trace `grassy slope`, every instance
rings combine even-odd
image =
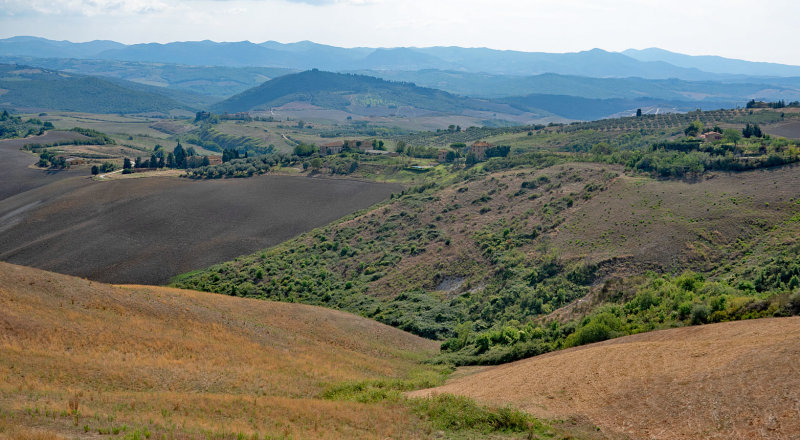
[[[301,305],[244,300],[175,289],[140,286],[112,286],[2,263],[0,276],[0,433],[23,436],[22,426],[70,436],[96,435],[99,431],[127,426],[126,434],[151,432],[155,438],[196,437],[206,433],[255,433],[302,438],[332,438],[413,437],[420,425],[405,408],[392,404],[380,406],[348,402],[323,401],[319,397],[329,383],[373,379],[404,378],[422,371],[417,362],[435,349],[436,344],[380,324],[340,312]],[[69,399],[79,395],[78,416],[67,415]]]
[[[496,367],[454,380],[442,387],[411,393],[418,396],[440,393],[455,393],[495,404],[513,403],[536,415],[550,417],[584,416],[595,423],[606,433],[626,434],[633,438],[670,439],[725,438],[729,439],[790,438],[800,430],[798,403],[800,399],[800,378],[797,365],[800,360],[800,318],[792,317],[717,324],[647,333],[540,356]]]

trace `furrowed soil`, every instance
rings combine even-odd
[[[297,235],[388,198],[399,186],[350,180],[279,176],[262,176],[254,178],[201,181],[162,177],[97,182],[85,177],[76,177],[46,184],[47,175],[34,170],[26,170],[37,174],[30,178],[31,185],[40,186],[0,201],[0,260],[108,282],[150,284],[163,284],[177,274],[201,268],[280,243]]]
[[[318,307],[244,299],[176,289],[145,286],[114,286],[0,262],[0,438],[182,438],[421,438],[422,421],[399,403],[373,404],[324,400],[319,397],[329,383],[404,377],[427,368],[418,363],[437,349],[438,344],[358,316]]]
[[[539,417],[588,419],[608,435],[625,435],[635,439],[796,439],[800,428],[800,317],[733,322],[660,331],[626,337],[539,356],[487,369],[455,379],[441,387],[410,393],[416,397],[445,393],[464,395],[492,405],[512,404]]]
[[[765,131],[770,134],[773,135],[785,137],[791,139],[800,139],[800,121],[791,121],[779,123],[771,125],[765,127]]]
[[[0,140],[0,201],[31,189],[69,177],[76,175],[80,172],[65,170],[42,170],[29,168],[38,161],[37,157],[31,153],[20,150],[25,144],[38,143],[44,144],[77,139],[86,139],[86,137],[76,132],[52,131],[44,135],[30,137],[22,139]]]

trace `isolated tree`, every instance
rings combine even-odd
[[[684,131],[686,136],[694,137],[701,133],[704,128],[704,124],[698,120],[694,120]]]
[[[725,142],[734,143],[732,144],[737,145],[742,136],[738,130],[732,129],[725,129],[722,134],[722,137]]]
[[[123,162],[123,169],[130,169],[132,166],[130,159],[126,157]]]
[[[187,155],[179,141],[177,145],[173,151],[174,161],[174,166],[177,168],[184,168],[186,160]]]
[[[465,161],[465,165],[468,167],[472,166],[478,162],[477,157],[471,152],[467,154]]]
[[[91,168],[91,173],[92,175],[96,175],[99,174],[99,169],[97,165],[93,165]]]
[[[316,171],[317,170],[318,170],[323,166],[323,162],[321,158],[317,157],[313,159],[312,159],[310,164],[312,169]]]
[[[638,110],[637,108],[636,114],[637,119],[638,117],[642,117],[642,111],[640,107]]]

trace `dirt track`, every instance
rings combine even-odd
[[[356,181],[279,176],[262,176],[245,179],[197,181],[174,178],[154,178],[96,182],[83,177],[69,178],[35,188],[0,201],[0,260],[108,282],[122,283],[165,284],[171,277],[190,270],[202,268],[271,246],[387,198],[398,186]]]
[[[540,356],[496,367],[456,379],[442,387],[412,393],[417,396],[444,393],[466,395],[491,404],[512,404],[539,416],[551,418],[565,418],[575,415],[587,418],[607,433],[645,439],[800,439],[800,317],[735,322],[668,330],[632,336]]]

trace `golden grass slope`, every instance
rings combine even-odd
[[[485,403],[515,405],[537,416],[563,418],[574,416],[585,417],[609,435],[627,435],[634,439],[797,439],[800,434],[800,317],[733,322],[666,330],[631,336],[548,354],[483,370],[474,374],[460,377],[441,387],[410,393],[417,397],[440,393],[465,395]]]
[[[419,360],[438,348],[438,344],[351,314],[310,306],[252,300],[166,288],[142,286],[113,286],[0,262],[0,437],[45,438],[54,433],[69,438],[119,434],[145,439],[210,437],[235,438],[237,434],[297,438],[387,438],[414,437],[417,420],[402,406],[323,401],[318,397],[327,384],[342,381],[403,377],[419,372]]]

